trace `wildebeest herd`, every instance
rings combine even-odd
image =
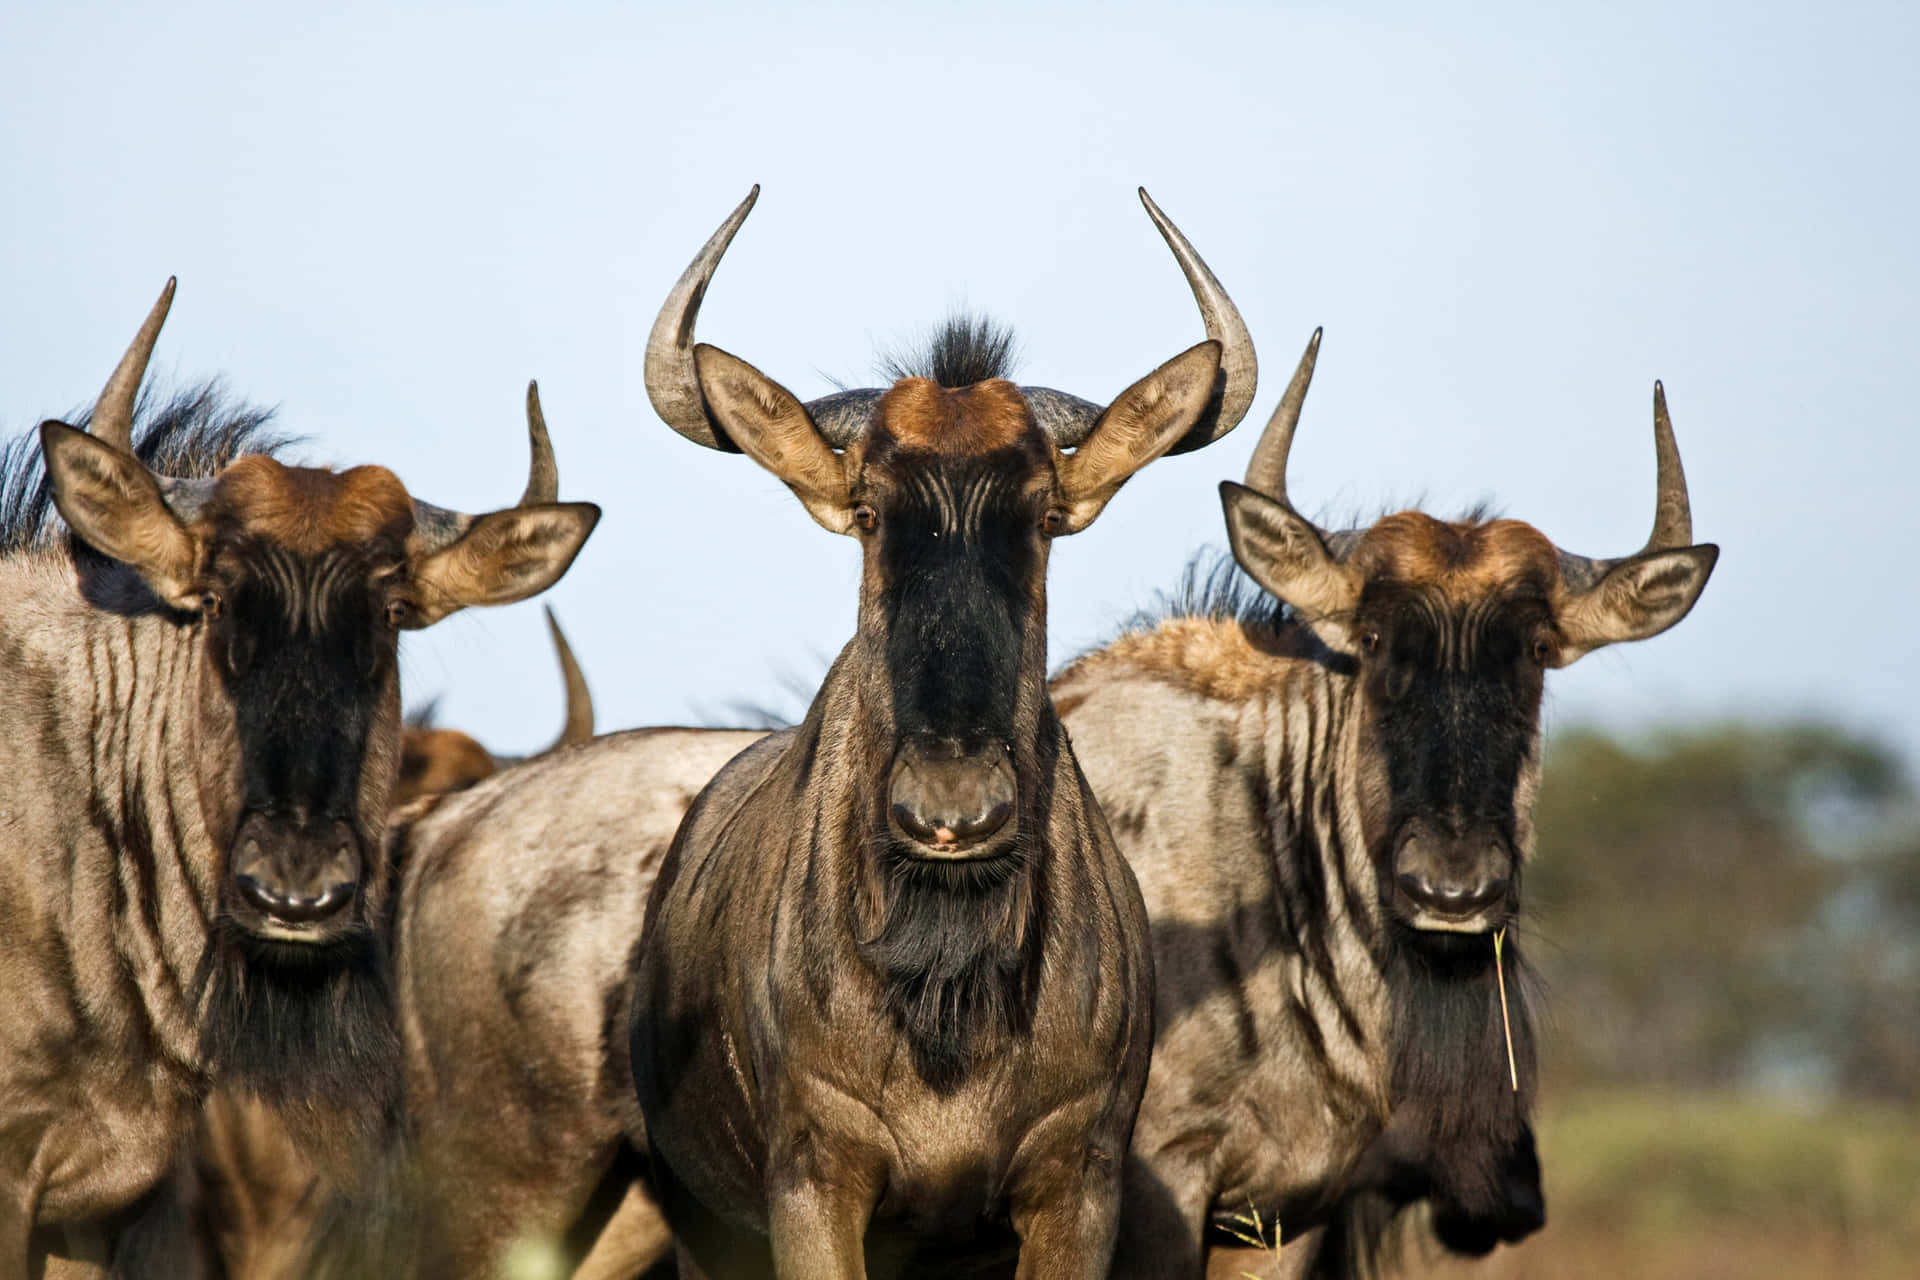
[[[1255,349],[1233,301],[1184,235],[1141,193],[1190,286],[1207,335],[1104,403],[1008,380],[1008,334],[983,320],[952,320],[892,384],[802,401],[745,360],[693,340],[701,300],[755,196],[738,206],[671,289],[644,353],[649,398],[675,432],[773,471],[819,524],[861,545],[858,623],[799,724],[775,731],[656,727],[594,737],[583,680],[556,628],[570,712],[554,749],[518,762],[459,735],[401,722],[398,633],[543,591],[569,570],[600,510],[565,501],[537,394],[528,389],[529,475],[518,503],[478,517],[429,505],[378,465],[340,471],[288,465],[264,415],[203,388],[166,399],[140,391],[171,281],[81,427],[50,421],[7,452],[0,487],[0,997],[0,1276],[836,1277],[1182,1277],[1342,1273],[1367,1265],[1397,1212],[1415,1205],[1442,1246],[1475,1255],[1540,1228],[1545,1208],[1530,1122],[1536,1063],[1516,922],[1532,831],[1545,671],[1676,624],[1703,590],[1718,551],[1693,541],[1686,488],[1661,388],[1654,389],[1657,508],[1646,546],[1617,560],[1575,556],[1520,520],[1401,511],[1349,530],[1318,528],[1289,499],[1286,466],[1321,341],[1314,333],[1244,476],[1220,487],[1233,563],[1204,566],[1106,645],[1047,675],[1046,574],[1051,540],[1087,529],[1137,469],[1232,432],[1255,400]]]

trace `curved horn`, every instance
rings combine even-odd
[[[1290,382],[1256,445],[1248,466],[1244,482],[1247,487],[1291,507],[1286,485],[1287,466],[1291,447],[1315,367],[1323,330],[1317,327],[1309,341]]]
[[[538,394],[537,381],[529,381],[526,402],[530,449],[530,462],[528,482],[518,505],[525,506],[558,502],[558,470]]]
[[[645,359],[645,380],[649,398],[660,417],[681,434],[701,445],[729,452],[739,451],[709,416],[693,362],[694,328],[703,295],[727,247],[757,200],[757,183],[696,255],[670,292],[650,332]],[[1215,399],[1196,426],[1168,452],[1184,452],[1213,442],[1240,424],[1255,395],[1258,365],[1250,333],[1228,294],[1188,240],[1141,187],[1139,194],[1147,213],[1176,257],[1200,310],[1207,337],[1222,343],[1221,377]],[[1021,387],[1040,424],[1060,448],[1076,448],[1097,421],[1103,408],[1081,398],[1043,387]],[[808,401],[806,406],[822,436],[835,448],[844,448],[866,428],[880,389],[854,389]]]
[[[1191,244],[1142,187],[1138,193],[1145,209],[1176,258],[1198,305],[1207,337],[1221,343],[1222,351],[1219,379],[1213,401],[1190,432],[1167,451],[1169,455],[1204,447],[1233,430],[1244,418],[1254,398],[1257,384],[1257,359],[1249,331],[1227,292]],[[1078,447],[1096,423],[1105,407],[1047,387],[1021,386],[1021,390],[1040,425],[1060,449]]]
[[[1674,436],[1662,384],[1657,379],[1654,385],[1654,431],[1657,463],[1655,520],[1648,542],[1643,550],[1668,549],[1689,546],[1693,543],[1689,496],[1684,472]]]
[[[759,187],[757,183],[710,238],[676,282],[663,305],[650,332],[644,359],[645,387],[655,411],[672,428],[695,443],[726,452],[740,451],[708,415],[693,361],[694,327],[705,292],[724,252],[757,200]]]
[[[1679,549],[1693,545],[1690,504],[1686,481],[1661,382],[1655,380],[1653,405],[1656,458],[1656,504],[1653,526],[1646,544],[1635,555],[1657,550]],[[1613,566],[1632,556],[1598,560],[1562,550],[1560,556],[1562,575],[1569,586],[1579,592],[1590,588]]]
[[[129,455],[133,454],[132,430],[135,401],[158,336],[167,316],[175,293],[177,278],[171,277],[100,394],[89,422],[89,432]]]
[[[1220,376],[1215,398],[1194,428],[1167,452],[1173,454],[1200,448],[1221,438],[1241,423],[1255,398],[1258,371],[1254,344],[1242,317],[1222,285],[1184,235],[1141,186],[1138,193],[1146,211],[1177,259],[1200,310],[1207,337],[1221,343]]]
[[[581,669],[551,607],[545,606],[544,611],[563,677],[566,699],[566,716],[563,730],[547,750],[587,741],[594,736],[595,717],[591,694]]]
[[[537,381],[529,381],[526,403],[530,456],[527,483],[517,506],[523,507],[558,502],[558,469],[538,394]],[[426,552],[437,551],[458,540],[477,518],[467,513],[440,507],[417,498],[413,502],[416,534]]]

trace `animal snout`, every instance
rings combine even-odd
[[[889,783],[890,812],[899,829],[937,856],[962,856],[1003,829],[1013,813],[1016,793],[1015,778],[1006,747],[998,742],[971,744],[949,738],[929,741],[909,741],[896,755]]]
[[[1474,931],[1495,927],[1511,895],[1514,858],[1509,844],[1499,833],[1476,829],[1459,836],[1430,823],[1415,821],[1395,852],[1393,883],[1404,900],[1403,911],[1417,928]]]
[[[274,926],[310,927],[340,914],[356,897],[361,861],[357,837],[348,823],[324,819],[301,821],[254,815],[245,820],[237,834],[232,869],[233,887],[241,903],[262,917],[257,922],[271,931]]]

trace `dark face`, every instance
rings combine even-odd
[[[205,550],[195,586],[205,622],[207,710],[233,737],[225,791],[233,824],[220,893],[222,917],[246,936],[277,944],[326,944],[363,925],[356,907],[366,892],[393,764],[399,631],[412,605],[406,538],[411,526],[410,500],[390,474],[370,467],[339,475],[248,459],[232,467],[198,526]]]
[[[854,495],[866,560],[861,629],[879,639],[895,736],[889,787],[889,825],[897,845],[910,856],[944,859],[986,858],[1017,839],[1021,743],[1032,740],[1044,669],[1044,585],[1054,489],[1051,459],[1042,441],[1018,438],[974,454],[953,454],[904,443],[878,430],[869,441]]]
[[[406,565],[401,544],[331,547],[307,554],[239,532],[215,540],[208,563],[208,657],[234,717],[240,764],[239,820],[230,851],[222,904],[235,922],[251,933],[287,942],[328,941],[348,922],[372,853],[360,802],[370,734],[396,687],[397,632]]]
[[[1551,613],[1544,589],[1524,581],[1499,584],[1465,599],[1434,586],[1374,581],[1364,589],[1353,630],[1361,652],[1361,680],[1390,801],[1384,844],[1377,853],[1384,892],[1397,918],[1419,930],[1477,933],[1499,928],[1516,912],[1523,835],[1529,815],[1545,662],[1550,655]]]

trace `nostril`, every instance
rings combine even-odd
[[[944,824],[958,840],[977,840],[989,835],[1003,827],[1013,811],[1010,799],[1002,797],[994,800],[982,811]]]
[[[891,808],[892,815],[901,828],[917,839],[931,844],[936,838],[937,824],[923,820],[915,809],[903,803],[895,803]]]
[[[298,924],[311,923],[334,915],[351,902],[357,891],[357,884],[350,882],[332,885],[318,895],[284,893],[270,887],[256,877],[244,874],[236,877],[236,885],[242,897],[265,914],[280,922]]]
[[[256,908],[268,914],[276,914],[284,901],[282,897],[266,887],[262,882],[252,875],[242,874],[236,877],[236,886],[243,899]]]

